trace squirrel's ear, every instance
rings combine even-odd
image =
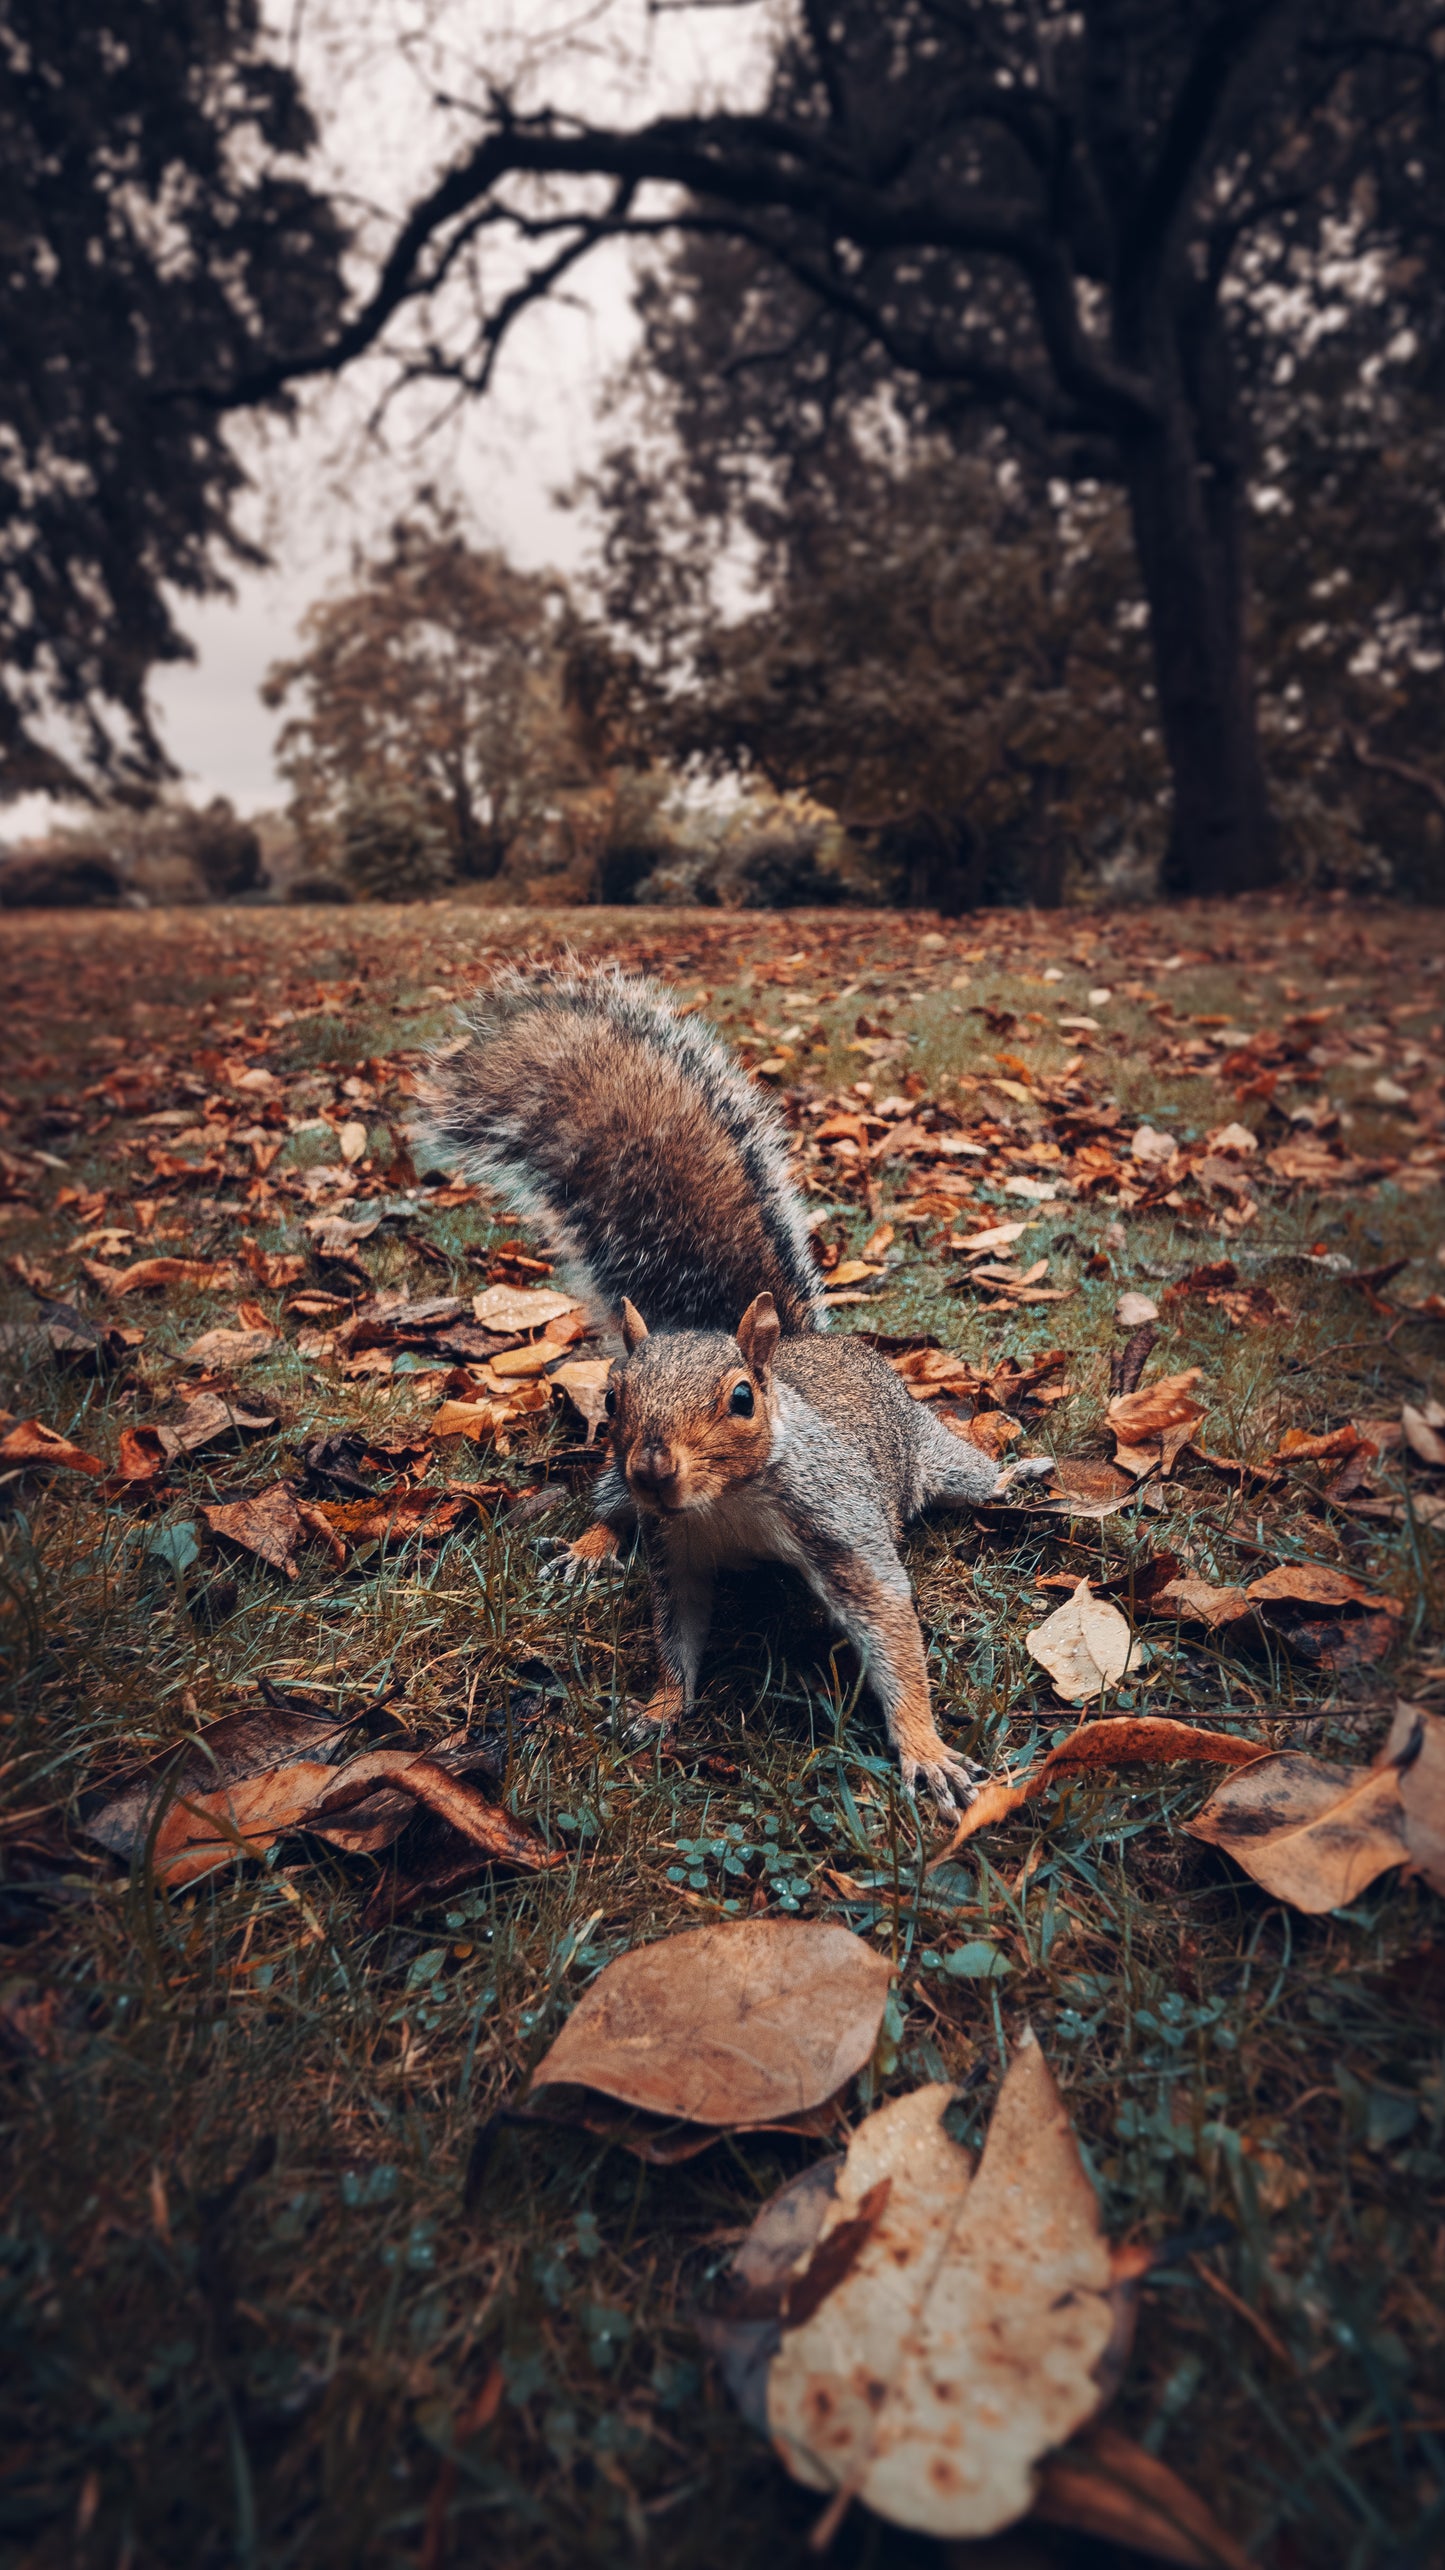
[[[629,1356],[649,1335],[647,1324],[630,1300],[624,1297],[621,1304],[622,1333],[625,1348]]]
[[[737,1326],[736,1337],[745,1361],[756,1375],[766,1376],[782,1329],[772,1293],[762,1292],[750,1303]]]

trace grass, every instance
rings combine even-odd
[[[0,2027],[7,2033],[0,2562],[15,2570],[210,2565],[650,2563],[803,2562],[815,2507],[733,2415],[690,2327],[740,2225],[818,2146],[778,2137],[732,2139],[678,2169],[653,2168],[581,2132],[501,2125],[466,2186],[477,2128],[517,2094],[572,2001],[613,1954],[738,1904],[846,1920],[897,1960],[899,2001],[849,2112],[925,2078],[958,2081],[967,2130],[982,2135],[1010,2036],[1031,2019],[1057,2072],[1114,2234],[1184,2243],[1151,2278],[1116,2419],[1194,2482],[1267,2570],[1425,2570],[1445,2552],[1445,2054],[1437,1903],[1390,1875],[1344,1914],[1298,1917],[1181,1830],[1203,1797],[1197,1769],[1076,1782],[924,1876],[933,1835],[903,1798],[853,1671],[781,1581],[734,1592],[698,1716],[678,1756],[638,1758],[617,1720],[648,1674],[641,1583],[557,1595],[539,1539],[582,1528],[585,1496],[334,1569],[313,1549],[290,1585],[259,1562],[175,1540],[205,1502],[274,1480],[313,1436],[351,1425],[393,1434],[419,1415],[406,1375],[345,1381],[290,1338],[241,1382],[279,1416],[275,1435],[192,1456],[148,1514],[58,1475],[6,1481]],[[151,1247],[194,1254],[295,1246],[297,1203],[237,1176],[212,1201],[146,1173],[147,1128],[87,1090],[115,1063],[157,1062],[156,1102],[196,1109],[251,1033],[299,1119],[360,1077],[378,1161],[403,1122],[396,1061],[451,1025],[447,1003],[498,956],[575,942],[665,971],[758,1058],[823,982],[853,994],[812,1008],[787,1078],[806,1091],[857,1079],[856,1016],[885,1013],[925,1094],[944,1094],[1022,1039],[1045,1074],[1067,1053],[1048,1011],[1114,984],[1085,1072],[1133,1117],[1201,1134],[1233,1112],[1227,1087],[1152,1063],[1160,988],[1179,1012],[1272,1022],[1331,1001],[1363,1020],[1421,993],[1426,1066],[1445,922],[1380,910],[1305,922],[1283,909],[967,921],[485,911],[30,918],[9,929],[5,1248],[99,1311],[67,1243],[92,1219],[55,1196],[106,1192],[105,1223],[155,1201]],[[1365,1757],[1396,1691],[1441,1703],[1438,1537],[1321,1511],[1307,1475],[1252,1499],[1200,1473],[1155,1517],[1017,1538],[941,1522],[908,1539],[943,1728],[964,1750],[1018,1766],[1068,1725],[1023,1638],[1056,1598],[1032,1579],[1170,1546],[1220,1582],[1249,1575],[1251,1553],[1341,1561],[1406,1602],[1396,1659],[1342,1678],[1153,1624],[1137,1698],[1252,1722],[1261,1741]],[[73,1826],[79,1792],[255,1696],[262,1677],[371,1711],[376,1738],[494,1726],[508,1741],[507,1799],[569,1856],[542,1878],[495,1876],[396,1927],[361,1925],[379,1864],[308,1840],[172,1898],[109,1863]],[[1287,1427],[1382,1415],[1439,1387],[1439,1324],[1388,1326],[1351,1287],[1289,1258],[1320,1243],[1360,1266],[1436,1258],[1440,1195],[1390,1183],[1272,1201],[1227,1252],[1296,1307],[1291,1321],[1244,1331],[1196,1301],[1181,1304],[1151,1369],[1205,1368],[1214,1445],[1257,1459]],[[1112,1208],[1072,1201],[1040,1209],[1036,1240],[1072,1299],[1039,1311],[975,1313],[922,1233],[866,1321],[1018,1357],[1065,1342],[1075,1391],[1029,1443],[1099,1454],[1115,1296],[1225,1252],[1174,1213],[1125,1217],[1126,1244],[1094,1275]],[[84,1378],[16,1345],[9,1404],[102,1453],[165,1398],[197,1329],[234,1320],[234,1297],[181,1292],[138,1309],[145,1344],[117,1375]],[[1126,2557],[1039,2526],[973,2548],[916,2542],[854,2514],[834,2546],[837,2563],[1012,2570]],[[374,1236],[360,1254],[375,1283],[473,1291],[500,1235],[465,1205]],[[1328,1075],[1361,1156],[1401,1141],[1369,1067]],[[892,1198],[840,1178],[835,1226],[855,1250]],[[535,1486],[553,1430],[499,1462],[465,1449],[455,1468]],[[960,1981],[944,1962],[964,1942],[993,1946],[1006,1973]],[[25,1326],[35,1305],[17,1281],[4,1317]],[[277,1175],[325,1149],[302,1134]],[[824,1867],[859,1887],[842,1907]]]

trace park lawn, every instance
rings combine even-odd
[[[439,1401],[467,1397],[465,1362],[344,1337],[361,1302],[546,1283],[534,1241],[412,1158],[410,1080],[495,963],[575,950],[659,973],[718,1024],[787,1107],[834,1268],[876,1245],[836,1322],[960,1351],[977,1375],[1035,1369],[1022,1446],[1103,1466],[1121,1292],[1160,1306],[1144,1380],[1198,1368],[1199,1438],[1143,1503],[1098,1520],[938,1521],[907,1539],[943,1730],[997,1771],[1024,1766],[1073,1722],[1025,1639],[1078,1577],[1117,1578],[1170,1551],[1193,1577],[1229,1585],[1282,1561],[1349,1571],[1390,1611],[1203,1630],[1139,1615],[1144,1655],[1105,1709],[1167,1712],[1331,1760],[1369,1762],[1398,1698],[1445,1707],[1439,1612],[1445,1477],[1399,1430],[1443,1391],[1445,914],[1297,903],[925,919],[895,913],[503,912],[458,900],[426,907],[30,915],[7,922],[0,1111],[8,1430],[35,1419],[108,1470],[3,1462],[7,1691],[0,1735],[5,2357],[0,2563],[21,2565],[574,2563],[804,2562],[816,2505],[733,2412],[693,2330],[741,2226],[819,2142],[743,2134],[670,2168],[574,2129],[495,2123],[596,1971],[636,1943],[730,1914],[840,1918],[896,1961],[882,2050],[840,2116],[927,2080],[955,2081],[975,2141],[1025,2020],[1045,2045],[1115,2237],[1179,2243],[1150,2279],[1114,2420],[1179,2471],[1270,2570],[1431,2562],[1445,2550],[1445,1944],[1436,1894],[1392,1870],[1343,1911],[1304,1917],[1184,1831],[1219,1777],[1192,1764],[1093,1776],[983,1832],[929,1878],[938,1825],[902,1801],[868,1697],[781,1579],[736,1590],[694,1724],[672,1752],[639,1755],[625,1727],[649,1668],[643,1580],[562,1586],[547,1561],[587,1523],[585,1427],[562,1401],[502,1414],[481,1441],[433,1436]],[[495,1793],[567,1861],[536,1875],[491,1865],[410,1906],[401,1893],[447,1846],[434,1822],[369,1855],[298,1834],[179,1891],[85,1835],[107,1780],[276,1693],[358,1715],[357,1743],[491,1741]],[[297,1541],[289,1570],[217,1535],[202,1512],[286,1484],[308,1501],[344,1496],[320,1440],[459,1503],[421,1532]],[[271,1420],[125,1480],[123,1431],[180,1421],[197,1384]],[[1034,2524],[947,2558],[997,2570],[1126,2556]],[[944,2555],[853,2510],[833,2545],[838,2563],[924,2563]],[[952,1240],[1018,1220],[1017,1283],[973,1283]],[[1352,1476],[1282,1446],[1355,1423],[1378,1434]],[[105,1362],[54,1353],[54,1302],[112,1337]],[[203,1274],[117,1293],[113,1279],[146,1257],[194,1261]],[[995,1949],[991,1978],[948,1971],[963,1945]],[[1260,1147],[1212,1152],[1208,1137],[1242,1121]]]

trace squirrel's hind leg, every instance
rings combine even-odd
[[[693,1704],[712,1613],[714,1586],[713,1573],[690,1559],[681,1544],[670,1544],[666,1530],[653,1519],[643,1523],[643,1540],[650,1581],[654,1636],[660,1675],[651,1698],[632,1723],[632,1737],[646,1743],[670,1732]]]

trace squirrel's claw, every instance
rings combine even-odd
[[[1056,1468],[1053,1458],[1047,1457],[1020,1458],[1002,1470],[993,1495],[997,1498],[1019,1483],[1040,1482],[1052,1475]]]
[[[584,1537],[575,1543],[559,1538],[545,1538],[539,1576],[549,1583],[569,1587],[596,1580],[614,1583],[625,1578],[626,1564],[616,1545],[602,1546]]]
[[[904,1790],[915,1798],[920,1781],[927,1786],[941,1815],[954,1818],[975,1800],[979,1784],[989,1772],[976,1761],[951,1754],[940,1745],[940,1755],[936,1758],[903,1759],[900,1763]]]

